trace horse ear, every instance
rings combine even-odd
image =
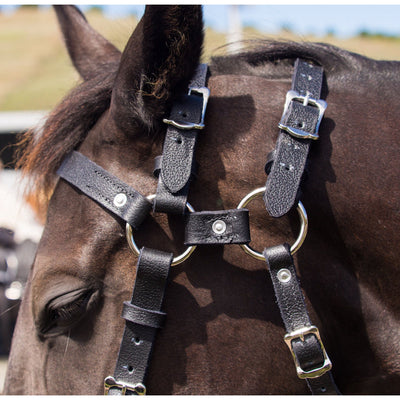
[[[144,15],[131,36],[122,55],[120,65],[113,89],[111,105],[111,115],[122,129],[130,129],[139,123],[149,128],[153,126],[154,121],[160,121],[170,105],[174,95],[186,87],[200,60],[203,42],[203,23],[201,6],[147,6]]]
[[[99,69],[111,63],[118,63],[120,59],[121,53],[115,46],[108,41],[90,26],[85,17],[77,7],[70,5],[58,5],[54,7],[64,38],[70,57],[76,69],[84,80],[88,80],[96,76]]]

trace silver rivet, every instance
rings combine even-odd
[[[119,208],[124,206],[126,204],[127,200],[127,196],[123,193],[118,193],[114,198],[113,202],[115,206]]]
[[[277,274],[277,277],[280,282],[285,283],[289,281],[290,281],[291,277],[291,273],[288,269],[284,268],[282,269],[280,269]]]
[[[212,228],[213,232],[220,235],[224,233],[226,230],[226,226],[225,222],[221,220],[218,220],[213,223]]]

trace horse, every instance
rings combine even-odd
[[[313,141],[301,186],[301,199],[309,219],[308,235],[300,250],[293,256],[309,315],[318,329],[332,364],[331,374],[342,394],[400,394],[400,360],[398,250],[400,215],[399,143],[397,139],[400,80],[398,62],[377,61],[326,44],[267,41],[251,42],[243,52],[213,57],[209,65],[208,87],[210,91],[204,125],[196,146],[197,169],[188,199],[193,210],[233,210],[250,191],[266,185],[264,168],[268,153],[274,150],[286,94],[290,89],[295,59],[300,58],[324,69],[322,96],[328,105],[319,129],[319,140]],[[153,158],[161,154],[167,125],[163,122],[179,94],[184,92],[201,59],[203,34],[201,6],[148,6],[122,53],[90,26],[81,12],[73,6],[55,6],[70,58],[83,80],[50,114],[41,133],[27,132],[21,143],[20,166],[33,180],[30,189],[49,199],[45,227],[26,287],[15,330],[5,384],[5,394],[102,394],[105,378],[113,373],[125,324],[121,314],[123,302],[130,299],[138,261],[125,237],[125,222],[55,174],[67,155],[75,150],[151,200],[158,182],[153,178]],[[283,340],[285,332],[266,263],[248,256],[239,246],[199,245],[188,260],[170,269],[163,307],[168,319],[157,334],[145,381],[148,394],[309,394],[306,380],[298,378],[293,358]],[[270,217],[259,198],[249,205],[251,246],[257,250],[294,241],[299,225],[295,207],[283,218]],[[183,216],[151,212],[133,235],[137,244],[178,255],[183,252]]]

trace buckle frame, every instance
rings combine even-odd
[[[146,393],[146,387],[141,383],[133,384],[125,383],[127,382],[117,381],[113,376],[109,376],[105,378],[104,383],[104,395],[108,395],[110,389],[115,388],[121,389],[121,393],[122,395],[126,395],[126,391],[128,390],[133,392],[137,395],[145,395]]]
[[[316,326],[307,326],[288,333],[284,336],[284,340],[291,352],[294,360],[298,377],[302,379],[315,378],[320,377],[332,368],[332,364],[327,354],[321,339],[319,331]],[[323,353],[324,359],[324,364],[320,367],[307,371],[303,370],[293,350],[292,341],[299,338],[303,341],[305,336],[310,334],[315,335],[317,339]]]
[[[165,118],[163,120],[164,123],[171,125],[178,129],[185,130],[190,130],[195,129],[200,130],[204,129],[205,125],[204,123],[206,110],[207,108],[208,100],[210,96],[210,90],[206,87],[190,87],[187,95],[192,95],[192,92],[202,96],[203,101],[201,117],[201,121],[199,123],[187,122],[177,122],[177,121]]]
[[[286,99],[282,116],[281,120],[278,125],[279,128],[287,132],[294,137],[302,139],[306,139],[319,140],[318,130],[321,122],[325,111],[327,107],[327,103],[323,100],[320,99],[318,100],[311,98],[309,92],[305,96],[294,90],[289,90],[286,95]],[[301,129],[289,126],[283,123],[283,119],[287,112],[290,104],[293,101],[301,101],[303,104],[303,106],[311,105],[318,108],[319,112],[318,120],[316,126],[314,133],[308,132]]]

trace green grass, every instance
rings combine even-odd
[[[24,7],[11,15],[0,14],[0,52],[1,56],[0,71],[0,111],[21,110],[33,110],[50,109],[61,100],[68,90],[77,84],[79,77],[73,68],[66,52],[53,10]],[[400,60],[400,38],[386,38],[379,35],[365,35],[345,40],[340,40],[331,35],[321,38],[297,36],[289,32],[283,32],[278,35],[269,35],[246,27],[243,39],[266,38],[315,41],[324,41],[376,59],[385,59]],[[135,18],[130,16],[116,20],[108,20],[100,12],[93,10],[87,14],[87,18],[93,27],[98,30],[109,40],[122,50],[137,22]],[[207,62],[212,55],[221,52],[217,50],[227,42],[224,34],[207,29],[206,33],[203,59]]]

